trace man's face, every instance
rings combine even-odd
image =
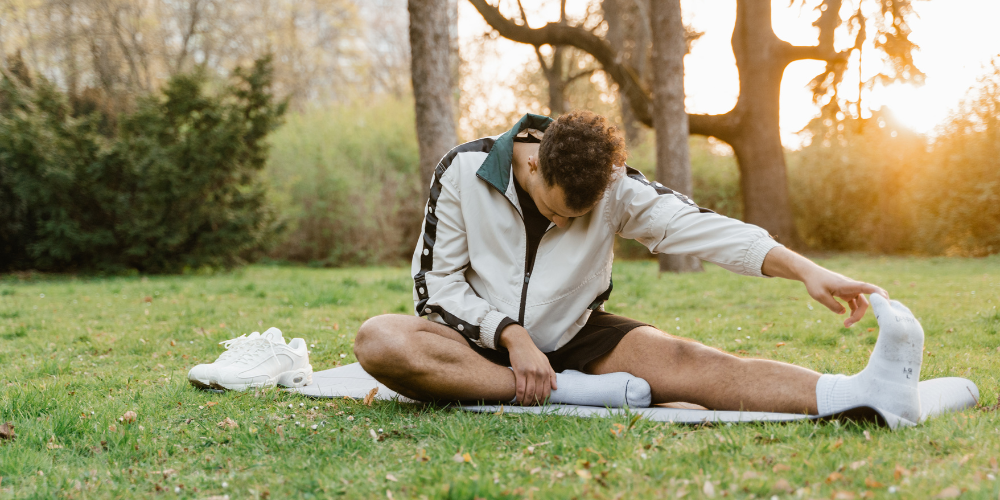
[[[582,211],[569,209],[565,202],[565,194],[561,186],[555,185],[549,186],[539,174],[533,183],[532,188],[529,192],[540,213],[560,228],[568,226],[573,218],[584,216],[592,210],[593,206]]]

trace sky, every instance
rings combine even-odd
[[[1000,0],[916,0],[913,4],[917,16],[909,21],[913,31],[911,38],[920,48],[914,55],[915,64],[926,74],[925,85],[899,84],[875,88],[862,94],[863,108],[889,107],[903,124],[918,132],[932,134],[935,127],[945,119],[985,71],[991,57],[1000,57],[1000,38],[994,24],[1000,16]],[[681,0],[684,22],[705,33],[694,45],[685,62],[686,108],[693,113],[722,113],[733,107],[739,91],[738,76],[730,43],[735,17],[736,0]],[[817,61],[799,61],[787,66],[782,83],[781,122],[783,144],[793,149],[800,146],[803,138],[797,134],[820,111],[812,102],[807,83],[824,69],[825,63]],[[773,29],[780,38],[797,45],[815,45],[818,31],[811,25],[817,14],[812,7],[819,2],[809,0],[805,9],[798,0],[790,8],[788,0],[772,0]],[[497,60],[485,65],[478,77],[502,82],[535,58],[532,47],[501,39],[496,48]],[[464,44],[487,31],[487,25],[468,2],[459,2],[459,35]],[[530,26],[537,27],[558,18],[558,2],[526,2]],[[841,95],[852,101],[857,99],[858,69],[855,56],[846,74]],[[500,84],[485,98],[487,106],[512,107],[513,94]],[[875,50],[866,50],[862,72],[865,79],[877,73],[881,65]],[[570,17],[582,14],[587,1],[569,0],[567,6]],[[853,38],[841,34],[837,38],[838,50],[853,44]],[[843,12],[853,11],[857,0],[845,0]]]

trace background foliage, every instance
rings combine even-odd
[[[268,152],[264,138],[277,124],[286,107],[272,97],[270,59],[259,59],[251,69],[237,69],[234,83],[213,96],[205,91],[207,79],[203,72],[175,75],[158,94],[140,99],[134,111],[113,117],[118,127],[106,130],[107,116],[98,106],[75,114],[66,96],[45,79],[4,73],[0,88],[0,271],[13,269],[168,272],[205,266],[226,267],[251,259],[265,248],[278,226],[258,173],[264,167]]]

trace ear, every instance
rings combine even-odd
[[[529,169],[531,173],[535,173],[538,169],[539,168],[537,156],[528,156],[528,163]]]

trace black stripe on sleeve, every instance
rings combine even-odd
[[[419,244],[421,248],[421,269],[414,277],[414,285],[418,298],[415,308],[417,314],[423,316],[433,313],[439,314],[447,324],[464,335],[474,340],[479,340],[479,327],[466,322],[446,311],[439,306],[433,305],[428,306],[429,292],[427,288],[425,274],[433,268],[433,255],[438,219],[436,212],[438,199],[441,193],[441,179],[459,153],[474,152],[489,153],[496,140],[492,138],[484,138],[465,143],[454,148],[446,154],[436,166],[425,211],[423,236]]]
[[[627,176],[645,185],[653,187],[659,195],[675,195],[679,200],[688,205],[699,209],[700,213],[716,213],[709,209],[698,206],[687,196],[679,192],[675,191],[656,181],[652,182],[648,181],[646,177],[639,171],[626,165]]]

